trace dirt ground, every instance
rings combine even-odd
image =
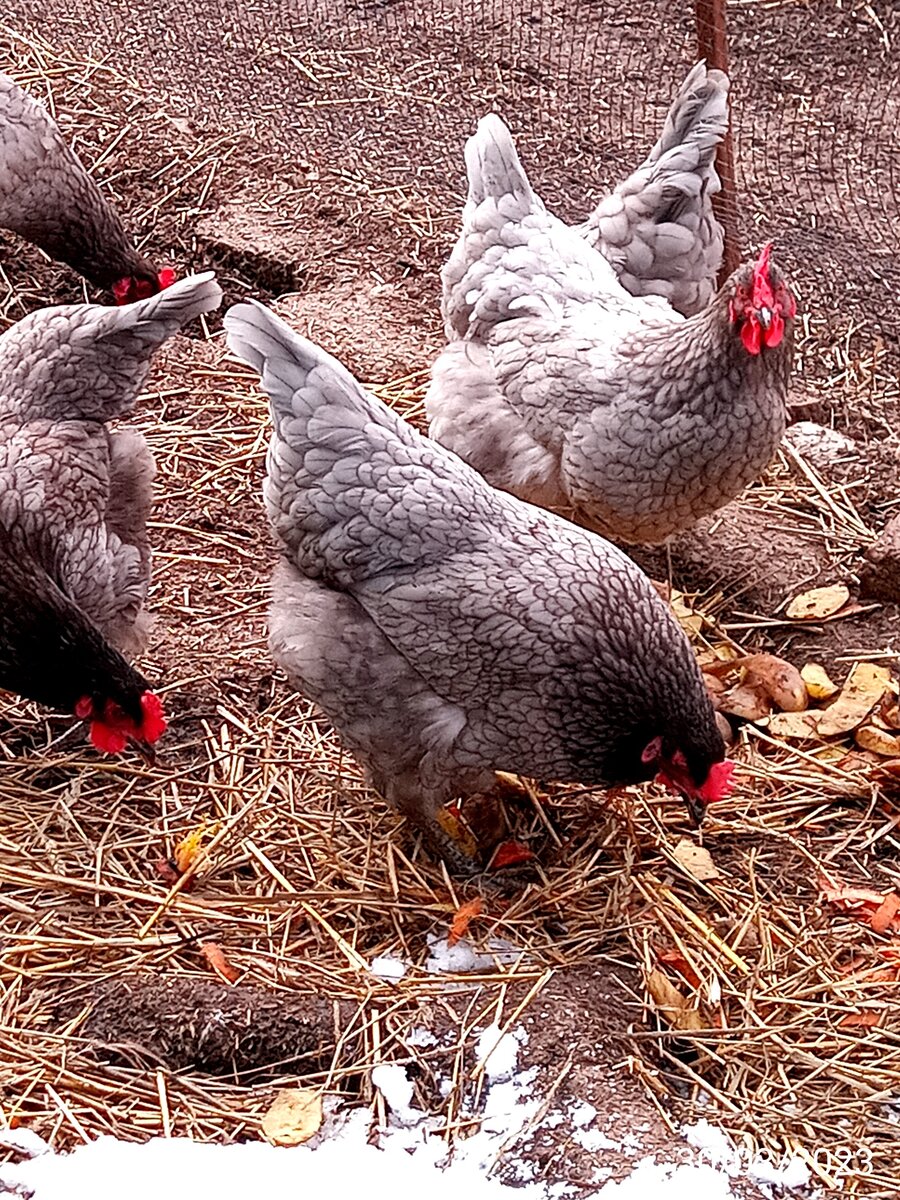
[[[670,852],[687,830],[681,812],[562,790],[551,806],[552,835],[533,814],[517,830],[542,851],[543,880],[475,925],[477,943],[498,932],[530,952],[527,971],[498,970],[467,987],[464,1020],[421,971],[397,992],[366,975],[364,964],[387,950],[422,968],[429,934],[445,930],[460,897],[370,793],[328,729],[278,678],[265,651],[266,585],[273,558],[257,497],[266,441],[265,407],[245,371],[226,360],[214,317],[205,337],[176,338],[162,354],[136,418],[160,465],[152,603],[158,626],[143,667],[174,716],[159,765],[97,763],[79,728],[12,700],[0,709],[0,937],[0,1109],[66,1146],[84,1129],[143,1137],[164,1127],[201,1137],[250,1136],[271,1095],[259,1074],[265,1060],[354,1100],[372,1100],[365,1068],[403,1052],[402,1032],[435,1009],[463,1043],[481,1015],[512,1011],[546,970],[557,974],[521,1015],[547,1087],[571,1057],[561,1092],[612,1114],[604,1130],[619,1139],[640,1123],[648,1148],[672,1147],[672,1123],[738,1084],[762,1099],[726,1119],[777,1139],[793,1103],[792,1138],[811,1145],[822,1139],[817,1085],[836,1046],[835,986],[810,947],[830,929],[815,897],[815,864],[892,884],[900,874],[888,795],[841,764],[823,778],[804,775],[810,754],[785,755],[742,733],[748,786],[704,837],[728,880],[752,881],[753,916],[735,910],[731,892],[684,882]],[[414,421],[440,335],[438,269],[453,239],[462,197],[462,145],[477,116],[494,105],[511,120],[532,177],[549,204],[573,218],[645,153],[693,47],[684,5],[659,5],[660,33],[621,2],[534,4],[513,19],[505,6],[443,1],[427,15],[410,3],[242,11],[170,1],[70,5],[48,0],[37,22],[29,5],[13,0],[14,35],[0,30],[0,64],[55,104],[61,122],[153,256],[184,269],[215,264],[230,302],[250,294],[270,301]],[[848,433],[857,449],[816,485],[787,453],[743,499],[674,546],[675,581],[739,644],[824,663],[840,679],[859,656],[895,663],[900,651],[896,605],[808,628],[784,620],[783,603],[805,587],[844,580],[855,593],[865,553],[896,508],[898,367],[898,99],[894,8],[819,2],[731,5],[742,242],[747,248],[772,235],[801,297],[802,322],[794,413]],[[760,982],[752,1000],[728,980],[733,1032],[709,1058],[651,1052],[643,979],[656,947],[694,943],[658,898],[657,886],[696,907],[715,934],[738,945]],[[198,1058],[193,1026],[175,1049],[146,1042],[158,1012],[102,990],[162,977],[192,1014],[218,1002],[205,945],[217,944],[240,975],[230,1002],[258,1034],[278,997],[269,1043],[237,1059],[244,1034]],[[80,294],[80,282],[0,233],[0,323]],[[154,864],[202,823],[217,841],[196,890],[173,899]],[[592,1157],[555,1137],[531,1149],[545,1175],[587,1189]],[[873,1100],[869,1113],[835,1105],[828,1144],[863,1136],[886,1148],[894,1131]],[[848,1095],[890,1094],[895,1047],[863,1046]],[[784,1090],[754,1058],[757,991],[783,1042]],[[292,1009],[297,993],[328,996],[303,1070],[287,1052],[310,1014]],[[878,948],[828,944],[835,971]],[[667,569],[659,556],[635,554],[658,579]],[[861,1181],[870,1196],[892,1194],[882,1177]],[[167,1073],[167,1114],[162,1111],[157,1072]],[[803,978],[800,999],[783,982]]]

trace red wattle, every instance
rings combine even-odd
[[[754,317],[750,316],[744,323],[741,330],[741,338],[744,346],[748,353],[755,356],[760,353],[762,342],[762,332],[761,327]]]
[[[783,318],[780,313],[774,312],[772,318],[772,322],[765,336],[765,345],[769,348],[776,348],[781,342],[784,335],[785,324]]]
[[[698,793],[699,797],[707,803],[723,800],[731,794],[735,785],[732,778],[735,767],[733,762],[726,760],[712,765],[706,781]]]
[[[90,731],[91,741],[95,748],[105,753],[117,754],[124,750],[127,740],[126,734],[100,721],[96,720],[92,722]]]
[[[141,706],[144,716],[137,734],[143,740],[150,744],[155,743],[167,729],[167,723],[160,698],[148,691],[141,696]]]

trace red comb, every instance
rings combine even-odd
[[[769,271],[772,243],[768,242],[763,247],[753,268],[752,302],[755,307],[775,308],[775,298]]]
[[[167,729],[167,722],[165,718],[162,703],[156,695],[149,691],[144,693],[141,698],[141,705],[144,716],[139,732],[142,739],[151,744],[155,743]]]
[[[735,785],[732,776],[736,765],[728,759],[714,764],[710,769],[706,782],[698,791],[699,798],[706,803],[716,802],[727,798],[731,793]]]
[[[129,739],[139,740],[152,746],[166,730],[167,724],[160,699],[154,694],[148,691],[141,696],[142,719],[139,725],[123,713],[118,704],[112,701],[107,702],[102,719],[96,718],[91,721],[90,736],[92,744],[99,750],[105,753],[118,754],[124,749]],[[94,710],[93,702],[85,696],[75,706],[76,715],[83,718],[91,715]]]
[[[160,290],[164,290],[176,281],[176,273],[174,269],[170,267],[165,267],[158,272],[158,282]]]

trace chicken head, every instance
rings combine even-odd
[[[770,268],[771,241],[763,247],[748,279],[743,277],[737,281],[729,306],[729,315],[732,322],[738,329],[744,346],[750,355],[759,355],[764,347],[775,348],[783,341],[787,321],[796,315],[796,302],[785,282]]]

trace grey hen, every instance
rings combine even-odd
[[[121,748],[125,738],[147,732],[142,703],[147,683],[127,666],[118,650],[139,650],[146,634],[144,607],[150,575],[150,549],[146,531],[155,463],[141,434],[131,429],[108,430],[106,422],[132,410],[158,347],[195,316],[218,307],[222,293],[211,272],[183,280],[158,295],[121,308],[90,305],[63,306],[35,311],[0,337],[0,555],[4,608],[0,625],[0,686],[94,719],[93,742],[102,749]]]
[[[528,501],[565,511],[601,534],[632,542],[660,542],[730,501],[762,472],[774,455],[784,430],[796,303],[767,248],[732,274],[703,311],[685,320],[658,296],[632,297],[622,286],[608,261],[546,209],[530,184],[505,124],[494,115],[482,119],[466,146],[469,190],[460,236],[443,271],[443,310],[449,343],[435,363],[426,402],[432,436],[479,470],[489,482]]]
[[[8,229],[43,249],[50,257],[66,263],[99,288],[111,290],[119,303],[128,303],[152,295],[172,282],[175,274],[168,267],[161,272],[137,252],[118,215],[64,139],[48,111],[7,76],[0,74],[0,228]]]
[[[639,168],[603,199],[579,231],[612,264],[624,288],[633,296],[663,296],[677,312],[688,316],[703,310],[713,297],[723,251],[723,233],[712,209],[712,198],[721,188],[715,165],[716,151],[728,128],[728,80],[724,72],[708,69],[702,60],[691,70],[669,110],[661,136]]]
[[[260,374],[274,422],[263,495],[282,556],[274,577],[270,624],[270,649],[295,688],[317,703],[367,769],[373,786],[457,869],[471,872],[475,866],[449,831],[440,808],[453,798],[491,788],[495,771],[608,786],[660,777],[699,806],[726,793],[731,770],[704,685],[687,639],[647,579],[627,557],[599,537],[494,489],[461,460],[420,434],[360,387],[344,367],[258,304],[231,307],[224,320],[231,350]]]

